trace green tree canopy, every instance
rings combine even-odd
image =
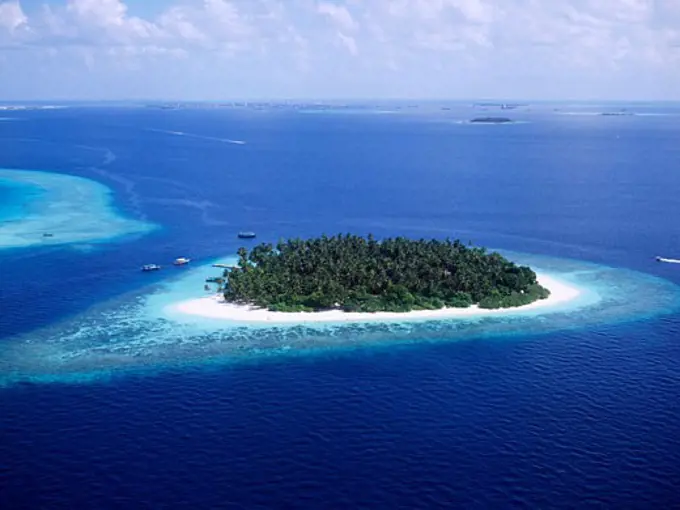
[[[549,291],[538,284],[535,273],[529,267],[516,265],[496,252],[489,253],[483,248],[467,246],[457,240],[410,240],[403,237],[390,238],[378,241],[371,235],[364,237],[347,234],[305,240],[299,239],[281,240],[276,246],[266,243],[256,246],[249,253],[244,247],[238,250],[239,260],[237,268],[225,271],[226,286],[223,297],[230,302],[255,305],[277,311],[314,311],[338,308],[347,311],[391,311],[404,312],[421,309],[436,309],[444,307],[466,307],[476,304],[484,308],[516,307],[549,296]]]

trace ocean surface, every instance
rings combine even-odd
[[[327,109],[280,107],[162,109],[130,106],[70,106],[64,109],[5,112],[0,125],[0,223],[0,509],[57,508],[484,508],[680,508],[680,265],[656,263],[655,255],[680,258],[680,106],[675,104],[533,105],[509,111],[427,103]],[[557,313],[483,321],[252,329],[205,322],[179,323],[163,311],[172,300],[202,295],[205,268],[237,251],[239,230],[254,230],[260,241],[346,232],[391,236],[458,238],[497,249],[584,287],[579,303]],[[191,257],[194,268],[168,267],[152,275],[139,272],[142,263],[167,264],[180,255]],[[484,115],[509,116],[517,123],[476,126],[465,121]],[[32,183],[12,181],[9,171],[31,170]],[[635,115],[599,115],[621,110]],[[50,207],[55,199],[69,207]]]

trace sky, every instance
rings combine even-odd
[[[0,100],[113,100],[117,99],[212,100],[247,99],[457,99],[612,100],[680,100],[680,0],[0,0]]]

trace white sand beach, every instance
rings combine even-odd
[[[539,283],[551,292],[549,297],[521,307],[498,309],[481,309],[476,306],[465,308],[444,308],[437,310],[426,310],[403,313],[391,312],[363,313],[349,313],[338,310],[332,310],[320,312],[300,312],[296,313],[274,312],[262,308],[226,303],[220,294],[179,302],[168,307],[168,312],[184,314],[205,318],[247,323],[276,323],[351,322],[422,319],[449,319],[515,313],[528,310],[545,309],[570,301],[579,296],[580,290],[548,275],[537,273]]]

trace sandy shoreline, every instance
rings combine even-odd
[[[366,313],[349,313],[338,310],[318,312],[303,312],[295,313],[275,312],[253,307],[226,303],[220,294],[183,301],[169,306],[167,311],[185,315],[236,322],[251,323],[293,323],[375,321],[391,320],[464,318],[513,313],[523,311],[547,308],[575,299],[581,292],[576,288],[545,274],[537,274],[539,283],[551,291],[549,298],[516,308],[494,309],[481,309],[476,306],[465,308],[445,308],[437,310],[414,311],[406,313],[388,312]]]

